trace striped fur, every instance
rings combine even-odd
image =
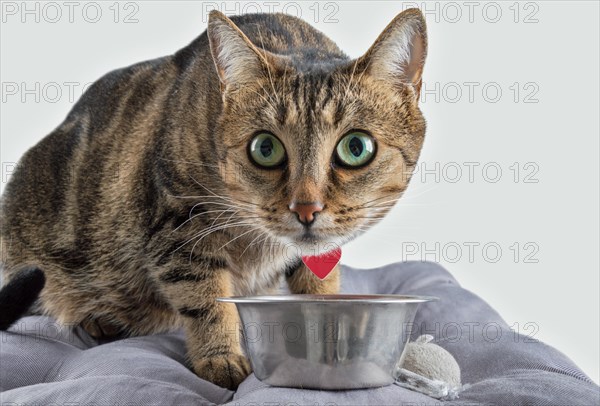
[[[77,103],[62,124],[24,155],[2,198],[1,219],[2,268],[7,281],[29,266],[44,270],[46,283],[39,298],[39,309],[65,323],[81,323],[92,334],[150,334],[182,326],[186,329],[189,360],[197,375],[232,389],[251,371],[234,334],[238,317],[232,305],[217,304],[216,297],[270,292],[286,277],[293,293],[333,293],[339,291],[338,271],[321,282],[300,263],[300,256],[322,252],[353,239],[381,219],[405,190],[423,142],[426,125],[417,105],[426,47],[425,23],[419,11],[407,10],[394,19],[363,57],[352,61],[330,40],[300,19],[280,14],[258,14],[228,18],[217,12],[211,12],[208,31],[173,55],[114,71],[96,81]],[[358,170],[339,167],[331,157],[341,136],[353,128],[368,131],[377,141],[377,155],[371,164]],[[274,170],[263,170],[250,162],[247,152],[249,140],[259,130],[269,130],[281,140],[287,151],[287,165]],[[324,208],[313,225],[310,239],[303,238],[304,229],[287,207],[292,202],[324,202]]]

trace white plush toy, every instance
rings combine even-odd
[[[408,343],[405,349],[404,359],[397,379],[395,383],[400,386],[423,393],[435,398],[440,399],[452,400],[457,398],[459,392],[462,388],[460,367],[452,355],[447,351],[441,347],[431,342],[434,338],[430,335],[422,335],[413,342]]]

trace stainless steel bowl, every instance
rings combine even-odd
[[[263,296],[220,298],[219,301],[236,304],[241,320],[246,352],[257,378],[271,385],[276,386],[322,389],[352,389],[384,386],[394,382],[402,362],[404,348],[409,339],[418,304],[438,299],[432,297],[388,295],[283,295],[279,296]]]

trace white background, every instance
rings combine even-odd
[[[462,2],[414,2],[426,11],[429,33],[429,55],[426,67],[422,109],[428,121],[428,131],[419,168],[404,199],[379,226],[344,248],[343,263],[360,267],[372,267],[404,259],[435,260],[447,267],[462,285],[487,300],[515,328],[555,346],[574,360],[594,381],[599,381],[599,98],[599,7],[596,1],[508,2],[476,2],[471,6]],[[1,133],[2,188],[20,156],[61,122],[85,85],[113,69],[174,52],[205,30],[207,10],[215,5],[228,14],[272,9],[301,16],[331,37],[352,57],[360,56],[392,18],[408,5],[400,2],[268,2],[242,3],[161,1],[77,3],[71,10],[63,3],[2,2],[1,75],[2,86]]]

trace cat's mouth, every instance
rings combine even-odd
[[[314,224],[302,224],[296,217],[291,215],[280,218],[276,221],[269,222],[265,225],[269,232],[279,244],[283,244],[286,248],[293,249],[302,255],[319,255],[340,247],[344,244],[352,240],[358,235],[357,231],[363,228],[353,227],[347,224],[345,228],[338,225],[334,218],[326,214],[322,214],[316,217]]]
[[[300,231],[294,235],[289,235],[283,238],[286,245],[292,245],[298,248],[302,255],[320,255],[340,247],[344,244],[353,239],[355,235],[351,233],[347,235],[340,235],[336,233],[327,232],[326,229],[317,230],[311,228]]]
[[[320,242],[321,238],[312,231],[313,230],[308,229],[302,233],[299,239],[302,242],[311,243],[315,243]]]

